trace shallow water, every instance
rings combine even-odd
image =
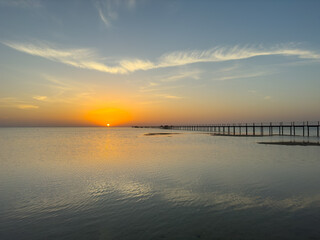
[[[171,135],[144,135],[147,133],[172,132],[168,130],[149,129],[114,128],[0,128],[0,239],[320,239],[320,146],[297,146],[263,145],[257,144],[262,138],[256,137],[247,138],[216,136],[201,133],[189,132]],[[293,140],[293,137],[262,137],[264,141]],[[317,137],[310,140],[318,141]]]

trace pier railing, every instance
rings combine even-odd
[[[218,135],[239,136],[269,136],[278,135],[282,136],[286,135],[291,136],[315,136],[319,137],[319,133],[320,127],[319,121],[307,121],[305,122],[276,122],[248,123],[244,123],[222,124],[211,124],[189,125],[171,125],[153,126],[149,126],[149,128],[156,128],[169,129],[191,131],[199,131],[210,132],[214,133]]]

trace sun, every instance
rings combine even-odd
[[[109,125],[111,124],[107,123],[107,127],[111,126]]]

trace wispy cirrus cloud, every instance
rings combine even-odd
[[[161,56],[155,61],[138,59],[126,59],[120,60],[115,63],[111,63],[107,64],[103,62],[102,57],[99,57],[93,49],[62,49],[52,44],[41,42],[37,44],[6,42],[1,42],[5,45],[14,49],[28,54],[45,58],[54,61],[59,62],[79,68],[92,70],[114,74],[125,74],[141,70],[145,71],[153,69],[162,68],[183,66],[189,64],[209,62],[220,62],[249,59],[253,57],[279,55],[280,56],[289,56],[304,59],[320,59],[320,54],[313,51],[300,49],[289,46],[279,46],[271,48],[239,47],[241,46],[229,47],[218,47],[202,51],[195,50],[191,51],[179,51],[165,54]]]
[[[164,76],[161,77],[161,82],[173,82],[178,81],[182,79],[192,79],[196,80],[200,79],[200,74],[201,76],[202,71],[198,69],[193,69],[195,70],[188,70],[180,71],[179,73],[170,75]]]
[[[226,75],[219,77],[214,77],[213,80],[220,81],[230,80],[237,79],[243,79],[259,77],[271,74],[270,73],[262,72],[252,72],[250,73],[242,73],[238,74]]]
[[[39,106],[28,104],[21,104],[16,106],[18,107],[16,108],[23,109],[38,109],[39,107]]]
[[[155,96],[168,99],[182,99],[183,97],[173,95],[165,94],[156,94]]]
[[[9,108],[26,109],[37,109],[40,107],[36,105],[35,105],[19,99],[12,97],[6,97],[4,98],[0,98],[0,108]]]
[[[252,94],[256,94],[258,92],[255,90],[248,90],[248,92]]]
[[[243,65],[239,63],[237,63],[230,66],[226,67],[218,69],[218,70],[210,72],[211,74],[210,78],[214,81],[224,81],[229,80],[244,79],[255,78],[274,74],[275,70],[274,69],[270,69],[267,67],[263,66],[263,68],[260,67],[256,68],[249,68],[243,67]]]
[[[113,18],[111,19],[115,18],[115,16],[110,14],[111,13],[104,13],[101,7],[97,7],[97,10],[100,18],[105,25],[106,27],[110,27],[111,26],[111,22],[110,18]]]
[[[33,99],[40,101],[46,101],[48,97],[46,96],[34,96]]]
[[[264,94],[257,92],[259,91],[253,90],[248,90],[248,92],[259,99],[262,99],[266,101],[272,101],[273,99],[273,97],[269,95],[265,96]]]
[[[294,56],[299,58],[312,59],[320,59],[320,54],[313,51],[290,48],[285,46],[281,47],[275,47],[268,49],[249,47],[245,47],[235,46],[230,48],[228,47],[218,47],[203,51],[194,50],[192,51],[179,51],[167,54],[160,57],[160,62],[156,65],[159,67],[163,67],[180,66],[189,64],[193,63],[210,62],[222,62],[226,61],[247,59],[249,58],[261,56],[281,55],[284,56]]]
[[[108,66],[99,61],[99,57],[97,55],[93,50],[89,49],[62,49],[57,47],[52,44],[41,42],[36,45],[32,44],[28,44],[11,42],[2,42],[3,44],[16,50],[22,52],[32,55],[42,57],[56,62],[60,62],[69,65],[79,68],[93,70],[115,74],[122,74],[127,72],[127,70],[121,66],[111,67],[113,66]]]
[[[131,9],[135,6],[136,2],[135,0],[96,0],[95,5],[96,8],[98,12],[98,14],[101,20],[108,29],[112,26],[112,21],[116,20],[118,17],[118,12],[120,8],[124,6],[125,7]]]
[[[161,86],[160,84],[151,86],[153,85],[148,84],[148,85],[140,87],[140,90],[139,91],[143,93],[150,92],[154,92],[165,91],[179,88],[180,87],[182,86]]]
[[[45,74],[43,74],[42,77],[48,84],[45,83],[44,86],[51,88],[51,96],[43,96],[41,95],[32,97],[36,100],[49,103],[59,103],[57,102],[71,104],[80,101],[86,100],[90,100],[95,93],[94,89],[95,87],[93,84],[83,83],[69,79],[62,78]]]

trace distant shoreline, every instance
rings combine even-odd
[[[276,145],[280,145],[295,146],[320,146],[320,143],[318,142],[312,142],[296,141],[281,141],[279,142],[258,142],[258,144]]]

